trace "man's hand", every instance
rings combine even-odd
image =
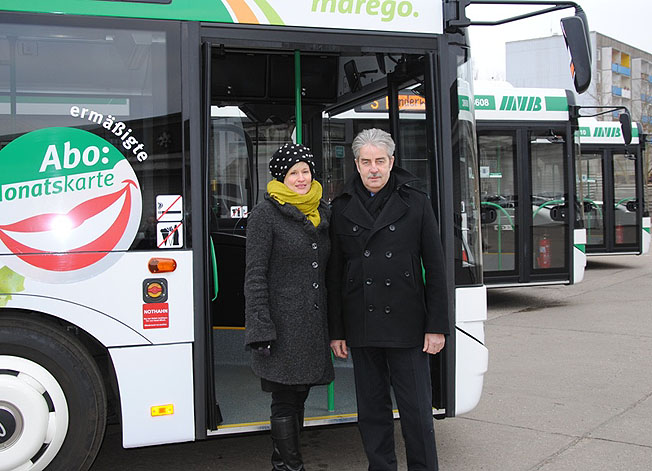
[[[429,354],[436,354],[442,350],[445,344],[445,337],[443,334],[435,333],[427,333],[425,334],[423,351]],[[331,344],[332,347],[332,341]]]
[[[345,340],[331,340],[330,345],[331,348],[336,357],[344,359],[348,358],[348,351],[347,346]]]

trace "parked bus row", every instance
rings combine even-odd
[[[490,88],[486,84],[475,87],[475,104],[479,151],[484,283],[496,287],[550,284],[572,284],[582,281],[587,256],[610,254],[645,254],[650,247],[650,217],[645,208],[643,154],[645,142],[637,124],[627,120],[623,123],[581,117],[582,107],[576,106],[572,92],[559,89]]]

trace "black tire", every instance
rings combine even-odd
[[[100,372],[87,350],[79,340],[58,326],[36,317],[28,315],[12,314],[0,316],[0,379],[4,374],[17,378],[15,369],[19,369],[23,359],[28,360],[28,366],[34,366],[38,372],[40,367],[52,375],[58,384],[53,390],[60,388],[65,396],[63,402],[68,411],[68,425],[62,444],[56,446],[44,443],[40,451],[31,458],[34,462],[34,469],[46,469],[50,471],[85,471],[90,468],[100,448],[106,427],[106,393]],[[61,446],[55,456],[50,456],[58,446]],[[50,399],[50,411],[56,407]],[[59,440],[64,432],[58,431]],[[47,374],[43,372],[41,376],[46,379]],[[47,453],[48,446],[54,447]],[[5,375],[7,381],[13,380]],[[2,391],[0,387],[0,400]],[[19,456],[18,450],[15,456]]]

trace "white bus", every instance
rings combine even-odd
[[[582,221],[582,206],[575,203],[576,118],[572,119],[569,106],[575,104],[572,92],[561,89],[514,88],[508,85],[498,86],[487,83],[477,83],[475,87],[475,105],[478,138],[482,215],[483,259],[484,283],[489,287],[525,286],[548,284],[575,284],[583,279],[586,262],[585,246],[586,234]]]
[[[349,147],[353,130],[346,126],[328,128],[330,117],[387,96],[390,127],[400,153],[413,134],[403,131],[397,91],[407,88],[418,90],[425,102],[418,171],[440,223],[452,309],[450,335],[443,353],[432,358],[433,415],[451,417],[471,410],[479,401],[488,360],[483,327],[486,316],[486,292],[482,280],[478,170],[470,83],[472,74],[464,1],[404,0],[400,1],[270,0],[3,0],[0,9],[0,436],[0,470],[86,470],[91,466],[101,443],[107,421],[120,422],[124,448],[186,441],[268,429],[268,403],[249,367],[243,343],[243,283],[247,211],[259,201],[269,178],[266,163],[278,145],[293,140],[312,147],[328,199],[354,169]],[[350,363],[337,361],[335,384],[313,390],[306,411],[306,426],[357,420]],[[564,19],[579,90],[587,87],[586,27],[580,15]],[[559,2],[559,9],[576,6],[570,2]]]
[[[645,184],[644,153],[645,139],[640,133],[638,123],[632,123],[632,135],[630,144],[626,146],[620,122],[616,121],[602,121],[592,118],[580,118],[578,132],[580,139],[581,153],[578,165],[578,198],[584,203],[585,225],[587,233],[587,255],[646,254],[650,247],[650,217],[645,204]]]

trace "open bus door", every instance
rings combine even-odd
[[[244,345],[244,281],[247,213],[264,197],[267,182],[271,180],[268,168],[269,157],[281,145],[289,141],[302,142],[313,150],[317,166],[317,178],[323,183],[325,200],[332,200],[355,170],[350,144],[357,131],[377,123],[365,122],[355,129],[349,125],[342,127],[329,117],[393,96],[385,108],[393,118],[398,158],[406,168],[421,178],[419,185],[432,196],[435,211],[439,214],[435,157],[434,54],[423,54],[423,47],[411,41],[403,53],[385,52],[381,45],[364,54],[339,38],[328,54],[310,52],[310,41],[298,35],[281,47],[249,42],[246,49],[234,38],[218,36],[225,32],[205,28],[203,51],[203,147],[204,217],[207,259],[206,302],[210,313],[207,354],[213,368],[206,372],[208,401],[208,434],[213,435],[268,428],[269,398],[260,391],[260,380],[251,372],[249,354]],[[332,385],[314,387],[306,404],[306,426],[357,420],[352,362],[335,360],[336,378]],[[451,400],[454,374],[447,370],[454,366],[447,353],[433,358],[433,404],[440,415],[454,415],[454,409],[446,407]],[[398,90],[409,86],[420,88],[428,119],[417,122],[406,119],[399,113]],[[409,52],[420,46],[421,52]]]

